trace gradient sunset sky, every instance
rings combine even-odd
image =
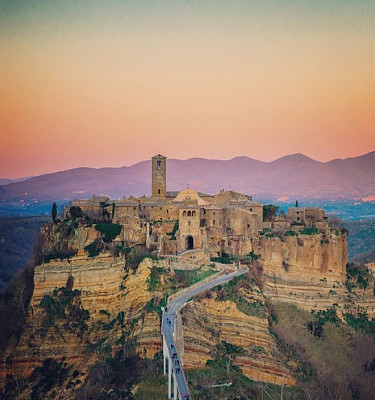
[[[130,165],[160,152],[170,158],[200,157],[226,159],[241,155],[269,161],[287,154],[300,152],[320,161],[359,155],[375,150],[375,0],[314,0],[142,1],[111,0],[71,1],[0,0],[0,69],[1,89],[0,112],[0,177],[16,178],[82,166],[98,167]]]

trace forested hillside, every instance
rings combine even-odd
[[[344,221],[343,226],[349,230],[348,242],[348,246],[349,260],[361,263],[375,262],[375,218],[370,220]]]
[[[0,217],[0,289],[4,289],[17,271],[25,267],[27,262],[31,255],[32,249],[35,242],[35,237],[43,223],[50,219],[47,217]]]

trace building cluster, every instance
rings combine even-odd
[[[328,227],[327,216],[322,209],[297,207],[290,208],[287,214],[281,214],[267,222],[263,221],[263,205],[253,201],[251,196],[231,191],[222,190],[216,195],[204,194],[188,188],[178,192],[167,192],[166,187],[166,157],[159,155],[152,157],[152,197],[144,196],[137,198],[131,196],[120,200],[112,200],[107,197],[98,197],[94,196],[88,200],[74,200],[70,206],[64,208],[64,216],[69,217],[71,206],[80,208],[83,214],[93,218],[99,219],[105,216],[109,221],[122,225],[122,232],[116,240],[127,246],[143,245],[161,255],[174,255],[190,250],[201,249],[206,254],[212,257],[221,256],[224,252],[230,255],[247,255],[253,250],[263,229],[300,229],[307,226],[316,226],[322,229]]]

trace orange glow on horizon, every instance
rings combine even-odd
[[[79,24],[82,17],[55,30],[46,22],[45,29],[49,35],[27,35],[28,24],[16,33],[3,31],[0,40],[0,50],[5,56],[0,64],[2,87],[0,114],[1,143],[0,150],[0,177],[13,178],[56,171],[81,166],[101,167],[130,165],[160,152],[171,158],[199,157],[225,159],[243,155],[266,161],[288,154],[300,152],[320,161],[359,155],[375,150],[375,56],[373,50],[375,31],[362,31],[339,20],[322,22],[320,27],[311,23],[303,29],[296,23],[298,14],[285,22],[272,13],[265,21],[254,24],[251,14],[231,20],[204,15],[188,21],[182,14],[165,16],[160,21],[148,14],[147,24],[116,26],[113,21],[100,30],[94,17],[84,25]]]

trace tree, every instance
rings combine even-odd
[[[83,213],[81,208],[76,206],[71,206],[69,211],[70,213],[71,219],[74,220],[83,216]]]
[[[264,205],[263,210],[263,220],[269,222],[276,216],[276,213],[279,208],[279,207],[275,205],[270,204],[268,205]]]
[[[111,218],[113,221],[115,214],[115,203],[112,203],[112,213]]]
[[[338,228],[342,226],[343,221],[337,214],[333,213],[329,215],[329,219],[328,221],[330,226],[332,226],[334,228]]]
[[[56,221],[57,211],[57,206],[55,202],[54,202],[52,206],[52,211],[51,211],[53,223],[54,222]]]

